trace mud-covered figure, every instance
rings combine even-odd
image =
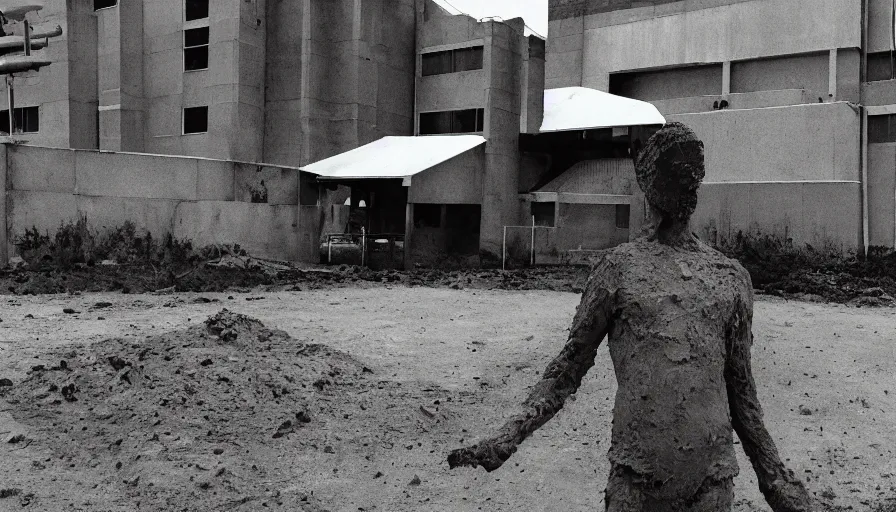
[[[650,207],[651,222],[644,237],[606,252],[592,272],[562,352],[548,367],[523,406],[525,411],[511,418],[493,437],[468,448],[453,451],[448,458],[450,466],[481,466],[492,472],[514,453],[520,443],[559,412],[568,396],[576,392],[585,374],[593,365],[598,347],[606,335],[618,383],[609,456],[612,465],[605,497],[607,511],[693,511],[718,512],[732,509],[734,476],[738,473],[732,430],[736,431],[757,475],[760,488],[773,511],[815,511],[815,504],[800,481],[784,465],[764,424],[751,369],[752,287],[750,277],[741,265],[698,241],[689,230],[689,219],[696,206],[698,187],[704,176],[703,144],[690,129],[679,123],[669,123],[649,140],[636,161],[637,179]]]

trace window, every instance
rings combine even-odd
[[[117,4],[117,0],[94,0],[94,9],[95,11],[112,7],[115,7]]]
[[[190,21],[208,18],[209,16],[209,0],[186,0],[185,7],[185,21]]]
[[[896,73],[894,73],[894,59],[896,56],[893,52],[887,51],[867,54],[867,65],[866,82],[889,80],[896,78]]]
[[[183,115],[183,134],[204,133],[208,131],[208,106],[202,106],[200,107],[196,107],[184,108]]]
[[[482,46],[427,53],[422,54],[422,75],[427,76],[482,69],[484,51]]]
[[[207,69],[209,61],[209,27],[201,27],[197,28],[184,30],[184,70],[187,71]]]
[[[14,108],[15,126],[15,132],[20,133],[35,133],[39,132],[39,107],[35,106],[29,107]],[[9,134],[9,109],[0,111],[0,131]]]
[[[896,114],[891,114],[887,115],[874,115],[868,116],[868,143],[883,143],[896,142]]]
[[[615,207],[615,222],[616,228],[621,229],[629,229],[630,209],[630,205],[626,204],[616,204]]]
[[[537,226],[555,227],[555,214],[556,202],[533,202],[531,205],[531,213]]]
[[[436,204],[428,204],[418,203],[413,206],[414,225],[419,228],[437,228],[441,227],[441,219],[442,205]]]
[[[420,135],[460,133],[469,133],[482,132],[484,129],[484,109],[468,109],[464,110],[420,113]]]

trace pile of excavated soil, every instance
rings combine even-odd
[[[266,329],[259,321],[224,309],[199,326],[147,338],[139,343],[117,338],[42,355],[22,382],[0,388],[0,401],[6,401],[16,421],[29,427],[27,434],[13,433],[4,442],[34,445],[55,455],[35,463],[45,476],[77,470],[97,483],[101,496],[118,496],[116,503],[92,503],[101,509],[125,502],[128,510],[257,510],[261,507],[281,507],[286,510],[318,511],[325,508],[302,484],[312,485],[300,475],[318,470],[322,457],[332,457],[333,445],[351,434],[377,445],[383,432],[373,426],[384,419],[383,410],[404,402],[400,384],[373,380],[373,372],[348,355],[323,345],[301,343],[281,331]],[[372,419],[360,421],[372,431],[342,432],[358,424],[346,421],[349,417],[370,414]],[[435,406],[428,420],[440,420]]]

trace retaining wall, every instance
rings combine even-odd
[[[6,192],[0,203],[5,228],[0,235],[0,263],[16,254],[15,241],[27,228],[36,227],[39,231],[52,233],[64,222],[86,216],[91,227],[101,231],[130,221],[157,236],[170,233],[179,238],[192,240],[198,246],[215,243],[239,244],[254,256],[288,261],[315,261],[322,213],[316,204],[304,206],[300,202],[310,202],[317,196],[313,190],[301,191],[306,178],[298,169],[206,159],[4,145],[0,149],[0,166],[5,167],[0,184]]]

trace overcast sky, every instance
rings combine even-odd
[[[529,27],[542,36],[546,36],[548,28],[548,0],[434,0],[451,12],[455,13],[459,10],[478,19],[490,16],[499,16],[505,19],[509,19],[517,17],[523,17]]]

